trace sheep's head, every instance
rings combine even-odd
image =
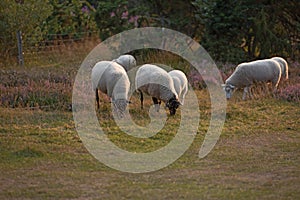
[[[174,97],[172,98],[166,103],[166,107],[169,109],[170,113],[170,115],[174,115],[176,114],[176,110],[179,106],[180,105],[181,105],[179,101]]]
[[[125,114],[125,112],[127,105],[127,104],[131,103],[127,100],[125,99],[119,99],[112,101],[112,102],[114,106],[114,108],[119,118],[123,118]]]
[[[225,92],[227,100],[228,99],[230,99],[232,95],[235,88],[236,87],[232,85],[227,83],[228,84],[222,84],[222,86]]]

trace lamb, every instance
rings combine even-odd
[[[167,108],[169,109],[170,115],[175,115],[176,111],[180,104],[178,100],[178,96],[174,87],[173,81],[170,75],[163,69],[155,65],[149,64],[145,64],[140,67],[137,71],[135,81],[137,90],[140,91],[141,96],[140,101],[141,99],[141,107],[143,110],[143,92],[151,96],[156,108],[156,111],[159,111],[159,105],[161,101],[165,102]]]
[[[126,72],[124,68],[115,62],[109,61],[100,61],[93,67],[91,75],[92,85],[94,92],[95,90],[97,106],[99,110],[99,97],[98,90],[108,95],[112,100],[115,109],[119,117],[123,117],[126,107],[129,102],[128,99],[128,95],[130,87],[130,82]]]
[[[246,98],[246,95],[249,91],[249,87],[255,83],[253,82],[266,82],[271,81],[275,88],[274,91],[276,91],[278,85],[281,77],[281,69],[280,65],[277,61],[270,59],[265,59],[263,60],[259,60],[250,62],[242,63],[238,65],[233,73],[225,82],[226,83],[222,85],[225,91],[227,99],[231,98],[234,89],[244,87],[243,100],[247,99]]]
[[[286,60],[281,57],[274,57],[270,58],[278,62],[280,65],[282,73],[282,76],[285,77],[286,81],[288,78],[288,64]]]
[[[134,68],[135,66],[136,68],[136,62],[135,58],[131,55],[122,55],[116,59],[112,60],[122,66],[125,70],[126,72]]]
[[[173,70],[167,73],[171,76],[172,80],[173,78],[174,87],[178,95],[179,101],[181,105],[184,105],[184,99],[186,94],[188,90],[188,81],[186,76],[182,71],[178,70]]]

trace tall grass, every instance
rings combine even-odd
[[[47,65],[41,61],[36,65],[21,67],[4,66],[0,71],[0,148],[1,168],[0,199],[95,199],[99,198],[116,199],[237,199],[296,199],[299,195],[299,104],[273,98],[264,98],[256,96],[262,100],[242,101],[228,101],[226,122],[219,140],[213,150],[205,159],[201,159],[197,156],[210,122],[210,104],[208,91],[204,89],[195,90],[199,100],[201,119],[195,140],[191,146],[181,158],[166,168],[155,172],[142,174],[132,174],[119,172],[111,169],[102,164],[92,157],[85,148],[75,130],[72,114],[60,110],[68,110],[71,102],[72,86],[79,64],[75,62],[76,56],[70,55],[74,60],[75,65],[68,60],[60,60],[54,64]],[[98,115],[99,123],[113,142],[121,148],[136,153],[153,151],[166,145],[172,140],[180,122],[180,109],[173,118],[169,117],[165,126],[157,135],[145,139],[132,137],[120,132],[112,117],[110,104],[105,95],[101,95],[101,106]],[[146,55],[137,55],[138,63],[163,63],[184,71],[189,75],[189,65],[175,55],[152,52]],[[140,109],[138,94],[133,94],[134,103],[129,105],[132,118],[138,125],[145,126],[149,123],[148,109],[152,104],[151,98],[146,95],[144,111]],[[291,64],[290,80],[282,85],[283,88],[295,85],[299,80],[300,70],[299,65]],[[29,110],[31,109],[51,110],[47,112]],[[195,81],[189,77],[191,85]],[[226,75],[231,71],[223,70]],[[24,110],[18,107],[30,108]],[[195,89],[200,88],[194,84]]]
[[[1,63],[2,67],[0,73],[1,80],[0,85],[0,106],[13,108],[20,107],[53,110],[57,109],[62,110],[71,110],[71,99],[73,82],[80,65],[85,57],[100,41],[90,40],[83,43],[74,43],[49,52],[41,52],[37,55],[25,55],[25,67],[17,66],[15,60],[11,59],[14,64]],[[133,52],[128,52],[134,54],[137,60],[137,64],[153,63],[168,66],[174,69],[179,69],[186,73],[190,84],[195,89],[205,89],[205,83],[202,76],[198,72],[194,70],[190,63],[178,56],[172,53],[164,51],[163,50],[141,50]],[[297,62],[289,62],[290,67],[290,79],[279,84],[279,98],[291,101],[299,101],[300,64]],[[253,90],[254,97],[259,98],[271,95],[271,89],[263,85],[258,84]],[[231,64],[227,64],[217,63],[224,81],[233,71],[235,66]]]

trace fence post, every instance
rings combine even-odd
[[[22,49],[22,40],[21,31],[19,31],[21,30],[17,31],[17,36],[18,52],[18,58],[19,64],[20,66],[24,66],[23,50]]]

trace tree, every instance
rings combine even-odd
[[[98,5],[95,18],[98,27],[100,31],[100,35],[101,39],[105,39],[110,36],[135,27],[142,27],[149,26],[170,28],[184,33],[192,37],[199,37],[199,30],[202,26],[197,23],[194,17],[194,8],[190,1],[174,0],[169,1],[159,0],[120,0],[112,1],[106,0],[98,2]]]
[[[204,32],[201,39],[201,43],[211,55],[215,59],[219,61],[228,62],[238,61],[244,58],[244,54],[243,50],[241,46],[243,42],[244,34],[243,35],[244,27],[247,22],[244,17],[245,15],[245,11],[244,7],[240,3],[236,1],[226,0],[197,0],[192,3],[196,9],[196,17],[199,23],[203,24],[204,28]]]
[[[242,0],[238,1],[220,0],[197,0],[193,2],[196,8],[196,16],[200,23],[204,25],[205,29],[201,43],[213,56],[217,60],[225,62],[238,62],[247,59],[260,58],[264,58],[276,55],[280,55],[285,57],[295,54],[295,46],[299,40],[299,15],[296,9],[300,7],[300,2],[296,0],[286,1],[264,0]]]
[[[194,7],[190,1],[174,0],[167,1],[161,0],[145,0],[143,1],[139,1],[140,5],[144,5],[144,7],[148,8],[144,14],[144,15],[148,22],[149,26],[156,26],[169,28],[186,34],[193,38],[197,38],[203,27],[197,23],[194,17]]]
[[[93,32],[97,30],[95,21],[94,20],[94,16],[95,9],[88,1],[82,0],[70,0],[64,1],[54,0],[50,0],[50,4],[53,6],[53,11],[49,17],[45,21],[43,25],[43,30],[47,30],[48,34],[54,35],[55,36],[49,39],[56,39],[55,35],[59,35],[64,37],[79,38],[83,37],[83,35],[89,32]]]
[[[292,1],[263,1],[257,6],[253,12],[249,13],[250,19],[252,19],[247,34],[247,39],[244,47],[247,51],[249,57],[256,57],[263,58],[275,55],[289,56],[294,57],[295,52],[293,51],[294,40],[299,41],[300,37],[300,17],[299,12],[295,11],[300,7],[300,2],[296,0]]]
[[[128,1],[126,0],[119,0],[113,1],[105,0],[107,1],[102,1],[98,2],[98,5],[95,16],[95,20],[99,29],[100,33],[100,38],[103,40],[115,34],[122,32],[123,30],[127,30],[133,28],[135,23],[137,19],[134,18],[133,9],[128,7]]]
[[[15,40],[16,42],[16,34],[19,30],[25,33],[30,34],[36,32],[41,32],[40,25],[51,13],[52,9],[51,5],[48,4],[48,1],[42,0],[31,0],[21,1],[1,0],[0,3],[0,50],[2,56],[6,56],[16,51],[17,46]],[[26,35],[23,34],[23,38],[26,39]]]

